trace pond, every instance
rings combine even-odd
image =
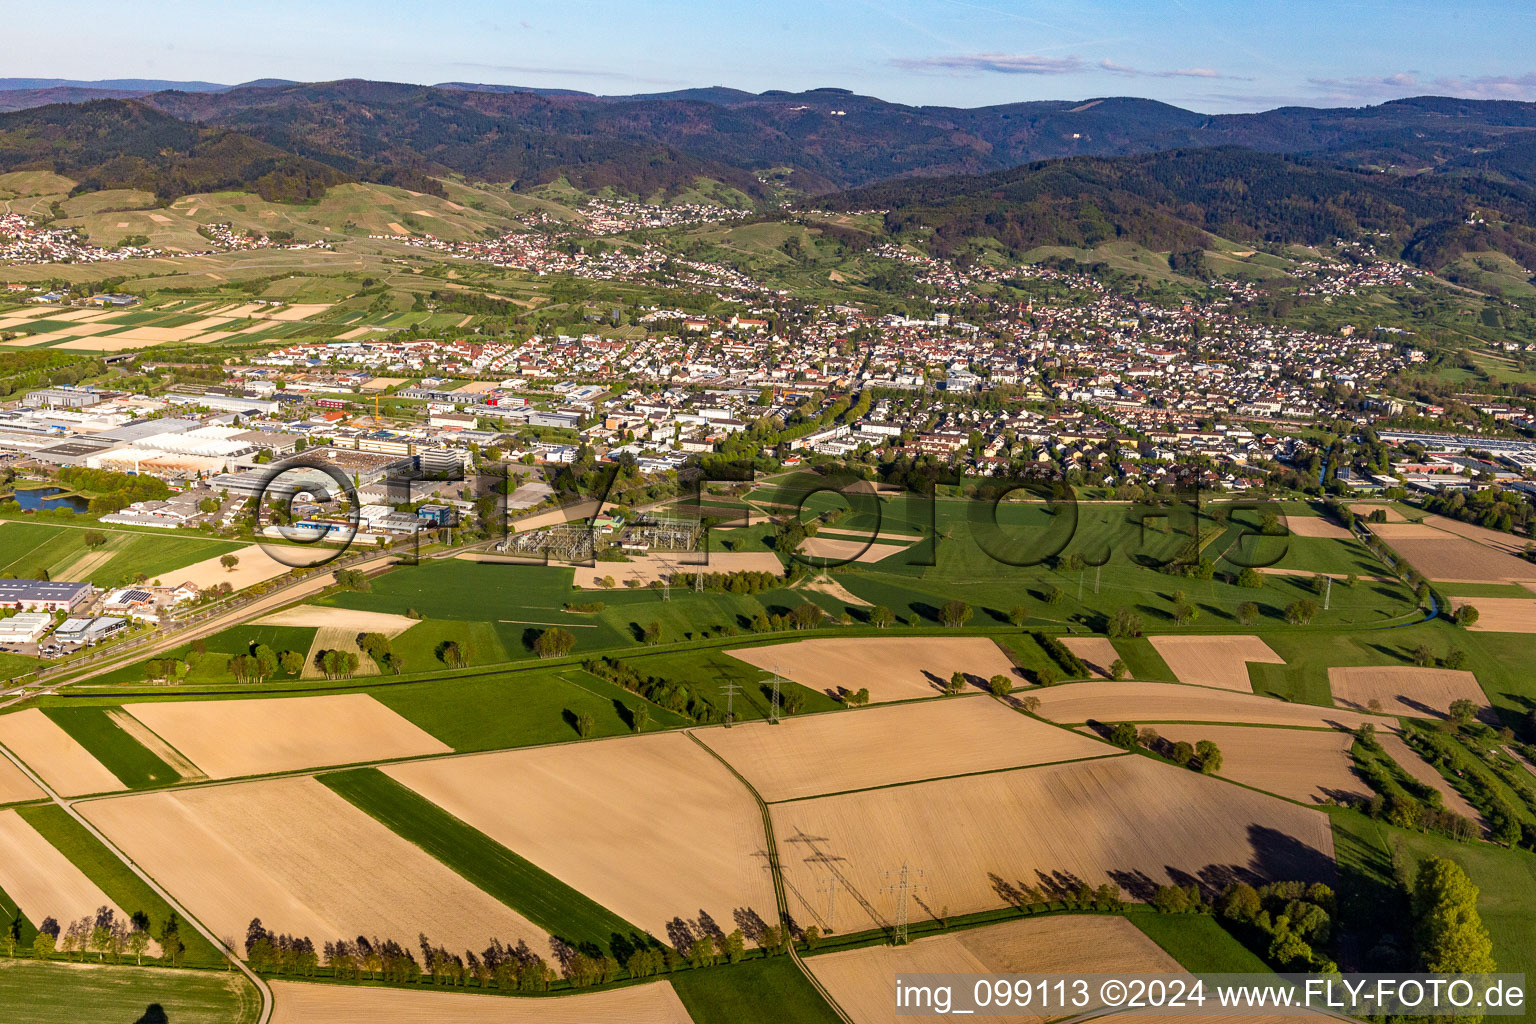
[[[49,486],[15,491],[14,498],[23,510],[49,510],[68,508],[82,514],[88,511],[89,499],[76,495],[67,494],[63,488]]]

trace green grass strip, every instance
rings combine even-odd
[[[650,944],[643,931],[375,768],[361,768],[319,775],[322,783],[408,841],[414,843],[473,884],[515,910],[552,935],[580,948],[596,947],[598,953],[609,953],[623,962],[634,948]]]
[[[181,781],[181,776],[169,765],[138,742],[109,717],[103,707],[62,707],[45,709],[44,713],[82,746],[129,788],[170,785]]]
[[[1195,973],[1272,973],[1272,969],[1230,933],[1212,916],[1201,914],[1165,914],[1138,911],[1127,914],[1129,921],[1184,967]]]
[[[788,956],[776,956],[703,970],[678,972],[666,976],[695,1024],[779,1024],[790,1021],[800,1024],[841,1024],[841,1019],[825,1001]]]
[[[114,904],[130,915],[139,910],[146,912],[152,921],[151,934],[156,933],[171,914],[171,907],[125,864],[61,807],[55,804],[18,807],[17,812],[36,830],[92,880]],[[189,923],[183,922],[178,929],[181,941],[186,946],[186,963],[190,965],[213,966],[224,964],[224,959],[217,949]]]

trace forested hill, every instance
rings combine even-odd
[[[905,105],[837,89],[752,94],[720,87],[649,95],[602,97],[454,83],[448,88],[353,80],[236,88],[218,92],[160,92],[144,101],[179,118],[232,128],[321,159],[360,158],[400,165],[419,158],[469,174],[529,183],[570,167],[577,178],[618,179],[659,160],[650,177],[670,178],[699,167],[743,190],[752,187],[749,172],[791,167],[805,192],[833,191],[895,177],[985,173],[1047,158],[1133,155],[1180,148],[1237,146],[1269,152],[1312,156],[1333,164],[1407,172],[1472,170],[1521,178],[1536,171],[1526,157],[1536,137],[1536,104],[1423,97],[1358,108],[1286,107],[1254,114],[1208,115],[1151,100],[1129,97],[1024,102],[972,108]]]
[[[1232,147],[1108,159],[1078,158],[1032,164],[986,175],[891,181],[816,199],[809,203],[841,210],[882,209],[892,232],[930,232],[938,249],[951,249],[973,238],[993,238],[1018,251],[1042,245],[1091,246],[1120,238],[1157,250],[1180,251],[1208,246],[1212,234],[1235,240],[1313,244],[1369,236],[1382,248],[1401,252],[1420,264],[1435,269],[1464,251],[1499,249],[1526,266],[1536,265],[1536,190],[1526,185],[1463,175],[1401,176],[1350,170]]]
[[[594,191],[609,187],[642,197],[685,188],[701,177],[717,179],[749,195],[763,196],[766,190],[751,171],[672,144],[686,132],[647,132],[619,121],[593,116],[598,108],[564,109],[564,100],[525,93],[498,94],[364,81],[236,89],[220,94],[167,92],[144,98],[156,108],[183,119],[234,129],[332,166],[355,177],[427,191],[439,189],[427,176],[451,172],[528,188],[564,176],[576,187]]]
[[[293,202],[317,198],[330,186],[350,179],[335,169],[234,131],[191,125],[132,101],[108,99],[76,104],[57,104],[0,115],[0,172],[37,169],[51,170],[78,180],[77,192],[119,188],[142,189],[166,200],[185,194],[226,190],[252,191],[272,201]]]

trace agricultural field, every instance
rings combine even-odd
[[[208,585],[189,571],[192,566],[209,560],[216,565],[221,555],[236,552],[244,561],[251,551],[261,552],[259,548],[175,532],[155,530],[139,532],[95,524],[86,525],[0,520],[0,572],[23,578],[40,578],[41,573],[54,580],[85,580],[103,588],[133,582],[139,573],[172,586],[188,580]],[[108,542],[93,551],[86,543],[87,532],[100,533]]]
[[[549,998],[496,999],[465,993],[419,991],[282,981],[271,982],[276,1006],[271,1024],[372,1024],[384,1020],[408,1020],[416,1024],[694,1024],[669,981],[660,981],[613,990]]]
[[[1113,881],[1131,899],[1144,899],[1175,875],[1199,878],[1219,889],[1231,880],[1278,879],[1331,880],[1334,868],[1328,817],[1317,811],[1139,756],[1129,755],[857,792],[773,805],[771,815],[794,914],[840,931],[889,927],[893,906],[881,888],[904,863],[926,870],[923,920],[946,913],[961,914],[996,909],[1026,887],[1062,892]],[[819,920],[825,909],[814,896],[831,876],[851,895],[836,921]],[[1006,823],[1031,821],[1031,828],[1021,831]]]
[[[34,929],[50,916],[61,922],[71,922],[85,916],[94,916],[100,906],[112,907],[120,920],[127,921],[127,915],[84,873],[14,810],[0,811],[0,888],[19,908],[25,919]]]
[[[128,705],[127,710],[210,778],[219,779],[293,771],[302,769],[450,752],[450,748],[365,693],[266,699],[147,701]]]
[[[317,942],[363,934],[395,937],[409,943],[422,931],[450,948],[484,948],[494,937],[515,945],[520,938],[536,949],[547,949],[547,934],[312,778],[297,777],[97,800],[79,806],[85,816],[218,935],[243,936],[251,919],[258,917],[273,931],[308,936]]]
[[[40,710],[32,708],[0,716],[0,742],[28,764],[50,786],[64,795],[71,796],[122,790],[126,785],[73,737]]]
[[[1114,662],[1123,659],[1113,643],[1105,637],[1064,637],[1059,640],[1069,651],[1083,661],[1094,675],[1109,679]]]
[[[812,972],[857,1024],[898,1024],[907,1019],[894,1013],[891,979],[921,973],[981,974],[986,973],[1183,973],[1180,965],[1124,917],[1058,915],[989,925],[922,938],[903,946],[871,946],[816,955],[807,961]],[[1014,1024],[1044,1024],[1045,1016],[1021,1013],[997,1015],[994,1019]]]
[[[1328,669],[1330,685],[1336,702],[1342,706],[1363,710],[1381,708],[1388,713],[1421,717],[1449,717],[1450,704],[1459,699],[1468,699],[1481,708],[1487,701],[1474,673],[1464,670],[1399,665],[1375,667],[1341,666]]]
[[[1501,550],[1468,538],[1464,535],[1425,524],[1409,523],[1371,524],[1371,530],[1425,577],[1436,581],[1473,583],[1536,582],[1536,565]]]
[[[938,624],[940,610],[949,600],[961,599],[974,608],[972,624],[1005,625],[1014,606],[1026,606],[1032,625],[1086,624],[1091,631],[1103,632],[1111,615],[1120,608],[1133,609],[1152,627],[1173,625],[1175,599],[1180,593],[1200,611],[1200,624],[1216,630],[1237,625],[1236,609],[1246,601],[1257,604],[1264,627],[1284,625],[1284,607],[1299,599],[1317,597],[1311,579],[1316,572],[1359,577],[1362,585],[1335,588],[1327,609],[1317,615],[1317,624],[1352,625],[1386,624],[1413,612],[1413,593],[1385,575],[1386,567],[1357,540],[1337,535],[1258,537],[1258,521],[1217,521],[1204,513],[1199,520],[1201,556],[1212,561],[1218,575],[1210,580],[1181,580],[1156,570],[1159,563],[1181,557],[1193,539],[1188,523],[1175,528],[1165,518],[1150,518],[1144,531],[1128,505],[1082,503],[1055,510],[1036,502],[1010,501],[998,505],[948,498],[928,502],[908,494],[880,495],[879,517],[871,510],[851,511],[834,522],[839,537],[904,539],[933,536],[873,562],[855,562],[837,571],[837,582],[867,604],[889,607],[901,623]],[[751,492],[748,499],[765,502],[796,499],[792,478]],[[1272,575],[1258,591],[1234,585],[1239,570],[1248,565],[1268,566]],[[805,500],[806,515],[841,508],[843,498],[820,492]],[[1068,568],[1082,558],[1084,568]]]
[[[1116,753],[1117,749],[1026,717],[995,700],[981,696],[870,708],[853,713],[794,717],[775,725],[760,723],[697,730],[694,735],[745,777],[765,802],[774,802],[923,780],[940,776],[960,776],[1038,764],[1104,756]],[[900,760],[889,756],[892,750],[903,751]]]
[[[874,638],[814,639],[757,647],[731,648],[728,655],[765,671],[777,672],[809,688],[833,696],[868,687],[872,703],[938,696],[955,670],[965,674],[971,686],[984,687],[990,677],[1000,673],[1023,683],[1014,665],[992,640],[982,637],[914,637],[895,636]]]
[[[14,764],[8,758],[0,757],[0,804],[10,804],[39,799],[44,796],[43,791]]]
[[[708,919],[723,925],[740,913],[755,914],[764,921],[773,919],[775,903],[767,866],[762,817],[740,781],[706,749],[683,734],[673,733],[392,765],[382,770],[389,776],[574,889],[665,942],[685,946]]]
[[[1149,641],[1180,682],[1242,692],[1252,692],[1247,667],[1249,663],[1284,664],[1284,660],[1277,655],[1257,636],[1153,636]]]
[[[1527,635],[1536,634],[1536,597],[1496,597],[1476,595],[1463,597],[1451,596],[1452,608],[1458,610],[1464,605],[1471,605],[1478,613],[1478,621],[1467,628],[1481,632],[1503,632]]]
[[[0,1000],[13,1020],[36,1024],[75,1024],[82,1020],[127,1024],[159,1020],[171,1024],[254,1024],[260,1018],[261,1000],[254,986],[240,973],[104,965],[0,959]]]
[[[1093,721],[1153,723],[1170,722],[1199,722],[1353,729],[1366,722],[1387,723],[1390,719],[1354,712],[1287,702],[1264,697],[1170,683],[1089,681],[1048,688],[1033,694],[1041,703],[1039,714],[1051,721],[1067,724]]]
[[[1222,752],[1222,765],[1217,774],[1235,782],[1304,803],[1351,802],[1370,798],[1371,789],[1355,772],[1351,755],[1353,734],[1339,730],[1173,724],[1154,727],[1163,743],[1213,741]]]

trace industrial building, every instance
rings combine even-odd
[[[40,611],[70,611],[92,595],[92,585],[87,582],[47,581],[28,579],[0,579],[0,607]]]
[[[53,639],[59,643],[74,644],[94,643],[126,628],[129,622],[127,618],[109,617],[104,616],[91,618],[69,618],[54,632]]]
[[[21,612],[9,618],[0,619],[0,644],[17,644],[34,643],[47,633],[53,622],[53,616],[45,612]]]

